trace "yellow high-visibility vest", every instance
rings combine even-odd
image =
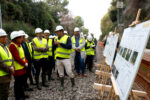
[[[75,36],[72,37],[72,42],[75,47],[76,43]],[[80,47],[83,42],[83,38],[80,38],[79,43],[79,45]],[[81,50],[81,51],[85,51],[85,47],[84,46]],[[74,48],[73,50],[72,48],[72,52],[75,52]]]
[[[32,47],[31,42],[29,43],[26,42],[26,44],[28,48],[30,55],[31,59],[32,57]]]
[[[52,44],[53,40],[52,39],[48,39],[48,45],[49,51],[47,52],[48,54],[48,56],[52,56],[53,55],[52,52],[52,47],[53,45]]]
[[[36,36],[33,40],[35,44],[38,48],[46,48],[47,44],[47,40],[44,38],[42,38],[42,42],[41,44],[39,40]],[[37,59],[48,58],[48,56],[47,52],[39,52],[35,50],[34,49],[33,58],[33,59]]]
[[[0,44],[0,56],[2,60],[4,63],[5,64],[10,67],[11,67],[12,63],[12,56],[8,48],[6,46],[6,48],[8,52],[8,55],[2,46]],[[0,76],[4,76],[9,74],[8,73],[0,69]]]
[[[25,61],[25,56],[24,51],[21,45],[20,46],[20,47],[16,44],[12,42],[11,43],[11,44],[15,44],[13,45],[17,48],[20,58],[24,60],[22,61]],[[24,66],[23,66],[16,61],[14,60],[15,71],[16,70],[20,70],[24,68]]]
[[[92,48],[88,48],[90,49],[86,49],[86,55],[95,55],[95,50]],[[91,44],[88,40],[87,45],[87,47],[89,47],[95,44],[93,43],[95,42],[91,42]]]
[[[72,49],[66,49],[61,46],[62,45],[58,45],[58,47],[56,49],[56,56],[54,57],[58,58],[56,57],[65,58],[70,58],[71,50]],[[55,41],[59,41],[61,43],[67,44],[67,41],[68,37],[69,36],[66,35],[62,36],[59,40],[57,36],[55,40]]]

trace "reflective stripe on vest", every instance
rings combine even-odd
[[[8,52],[8,55],[7,53],[1,45],[0,47],[0,56],[2,60],[4,63],[5,64],[10,67],[11,67],[12,63],[12,56],[8,48],[6,46],[6,48]],[[0,69],[0,76],[4,76],[9,74],[4,71]]]
[[[20,57],[24,62],[25,60],[25,56],[24,51],[21,45],[20,46],[20,47],[14,43],[12,41],[11,44],[14,44],[15,48],[16,47]],[[14,62],[15,70],[19,70],[24,69],[24,66],[23,66],[16,61],[14,59]]]
[[[86,49],[86,55],[95,55],[95,50],[92,48],[88,48],[90,49]],[[88,40],[87,45],[87,47],[89,47],[95,44],[93,43],[95,42],[91,42],[91,44]]]
[[[52,41],[54,40],[50,39],[48,41],[48,45],[49,51],[47,52],[48,54],[48,56],[52,56]]]
[[[72,42],[75,47],[76,43],[75,36],[72,37]],[[81,46],[83,42],[83,38],[80,38],[79,42],[79,46]],[[85,51],[85,47],[84,46],[81,50],[81,51]],[[73,50],[72,48],[72,52],[75,52],[74,48]]]
[[[38,48],[46,48],[47,44],[47,40],[44,38],[42,38],[42,42],[41,44],[39,40],[36,36],[33,40],[35,44]],[[33,59],[37,59],[48,58],[48,56],[47,52],[39,52],[34,50],[33,57]]]
[[[64,58],[70,58],[71,49],[66,49],[61,46],[61,45],[58,45],[57,49],[56,47],[56,59],[57,57]],[[61,38],[59,41],[58,36],[55,40],[60,42],[61,43],[67,44],[67,41],[68,37],[69,36],[65,35],[62,37]]]

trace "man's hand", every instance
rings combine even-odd
[[[49,50],[49,48],[43,48],[43,52],[45,52]]]
[[[59,45],[61,43],[58,41],[53,42],[56,44],[54,45]]]
[[[27,68],[28,67],[28,63],[25,63],[25,67]]]
[[[95,45],[91,45],[90,48],[96,47],[95,46]]]
[[[15,70],[13,66],[11,68],[10,66],[11,74],[13,74],[15,73]]]
[[[79,48],[75,48],[75,51],[80,52],[80,49]]]

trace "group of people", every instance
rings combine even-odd
[[[77,26],[74,30],[74,36],[70,37],[61,25],[57,26],[55,31],[57,35],[51,34],[49,30],[45,30],[44,33],[41,28],[36,28],[35,31],[35,35],[36,35],[29,43],[29,37],[23,30],[17,31],[13,31],[10,35],[11,43],[8,44],[8,41],[7,34],[4,29],[0,29],[0,100],[8,100],[9,91],[9,87],[12,75],[13,77],[14,75],[14,89],[15,99],[18,100],[24,100],[30,96],[26,95],[25,95],[24,91],[33,91],[33,89],[29,87],[28,80],[29,79],[31,85],[36,85],[38,90],[42,90],[42,86],[47,87],[48,87],[47,81],[54,80],[52,76],[52,72],[54,69],[57,70],[58,75],[60,82],[60,86],[57,90],[62,91],[64,90],[64,76],[67,74],[70,78],[72,86],[72,91],[76,91],[78,89],[75,85],[75,76],[77,77],[81,75],[83,77],[87,77],[87,75],[85,71],[86,65],[91,73],[92,71],[93,64],[94,54],[95,56],[96,40],[91,35],[87,36],[88,37],[84,36],[83,35],[78,27]],[[40,80],[40,76],[42,76],[42,85],[41,87]],[[74,75],[73,71],[74,67],[76,71],[76,74]]]

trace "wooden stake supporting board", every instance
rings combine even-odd
[[[103,90],[104,88],[104,91],[109,92],[109,95],[107,96],[107,100],[109,100],[110,96],[110,94],[114,94],[112,92],[116,93],[115,94],[116,99],[121,100],[119,98],[119,94],[116,87],[115,82],[115,81],[112,75],[109,77],[111,77],[112,85],[113,86],[109,85],[102,84],[96,83],[94,83],[93,88],[99,91]],[[134,98],[134,96],[143,97],[147,98],[145,99],[148,100],[148,97],[146,92],[142,91],[135,90],[131,90],[130,96],[132,97],[132,100],[136,100]]]
[[[102,76],[102,84],[98,83],[94,83],[93,88],[99,91],[100,92],[101,100],[103,100],[104,92],[107,92],[105,91],[109,92],[107,98],[107,100],[113,100],[115,96],[116,100],[120,100],[119,97],[119,93],[116,86],[115,80],[111,73],[110,74],[111,67],[109,66],[104,65],[100,64],[95,64],[96,66],[101,68],[101,70],[96,70],[95,74],[99,76]],[[132,100],[135,100],[138,98],[135,99],[135,96],[140,97],[145,97],[146,99],[147,100],[148,100],[148,97],[146,92],[142,91],[135,90],[131,90],[131,91],[130,95]],[[111,78],[112,86],[110,85],[106,85],[107,79],[110,78]],[[105,69],[109,69],[109,71],[107,70]]]
[[[137,13],[136,20],[133,22],[131,22],[133,23],[128,26],[131,27],[132,27],[140,23],[140,17],[142,9],[139,9]]]

